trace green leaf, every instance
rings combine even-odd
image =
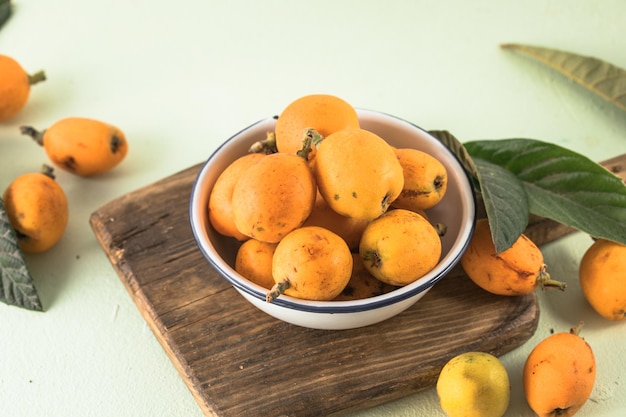
[[[626,111],[626,70],[604,61],[596,58],[553,49],[517,44],[502,44],[501,48],[519,52],[550,67],[620,108]]]
[[[431,130],[428,132],[439,140],[454,153],[470,177],[474,179],[474,185],[484,205],[490,227],[495,248],[498,253],[508,249],[524,231],[528,223],[528,204],[526,194],[522,183],[509,171],[485,160],[472,158],[462,143],[453,135],[449,132],[444,130]]]
[[[506,169],[486,160],[479,158],[474,158],[480,189],[484,203],[496,252],[499,253],[511,247],[524,231],[528,224],[529,206],[523,183],[512,173]]]
[[[0,301],[10,305],[13,305],[31,310],[42,311],[42,306],[35,287],[17,242],[17,236],[8,219],[2,200],[0,199],[0,270],[1,274]]]
[[[464,146],[475,161],[480,158],[507,169],[523,183],[528,199],[530,213],[549,218],[565,225],[587,233],[596,238],[602,238],[626,244],[626,184],[618,177],[597,163],[575,152],[554,144],[532,139],[505,139],[466,142]]]
[[[12,13],[12,5],[10,0],[0,0],[0,29],[4,24],[7,20],[8,20]]]

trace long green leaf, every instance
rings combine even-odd
[[[32,310],[41,311],[42,306],[35,287],[17,242],[17,236],[7,217],[2,200],[0,198],[0,271],[1,275],[0,290],[0,301],[10,305],[21,307]]]
[[[501,48],[519,52],[552,68],[601,97],[607,100],[623,110],[626,110],[626,70],[594,57],[580,55],[564,51],[540,47],[517,44],[502,44]]]
[[[603,238],[626,244],[626,184],[618,177],[600,165],[577,153],[554,144],[532,139],[504,139],[466,142],[464,145],[474,160],[480,158],[507,169],[515,175],[524,185],[528,198],[530,212],[537,215],[548,218],[587,233],[595,238]]]

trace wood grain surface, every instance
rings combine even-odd
[[[204,412],[208,416],[231,417],[244,415],[278,417],[339,415],[397,399],[432,386],[446,361],[457,354],[469,350],[485,351],[499,356],[521,345],[533,335],[539,318],[536,294],[518,297],[494,296],[476,287],[458,267],[440,282],[413,307],[385,322],[359,329],[335,331],[314,330],[287,324],[262,313],[246,301],[211,267],[198,250],[189,225],[188,205],[192,184],[201,165],[197,165],[114,200],[92,213],[90,224],[103,249],[135,303]],[[527,232],[540,245],[573,231],[553,222],[534,218]],[[626,170],[625,155],[606,162],[605,166],[623,177]]]

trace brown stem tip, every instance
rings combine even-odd
[[[270,154],[278,152],[276,145],[276,140],[274,132],[267,132],[265,139],[256,142],[252,144],[248,151],[250,153],[255,153]]]
[[[54,169],[52,166],[45,164],[43,164],[41,170],[41,172],[42,174],[47,176],[54,180],[56,178],[54,174]]]
[[[308,128],[304,130],[304,135],[302,143],[302,147],[295,154],[299,156],[308,161],[309,154],[312,152],[313,148],[317,148],[324,138],[322,135],[313,128]]]
[[[583,321],[580,321],[578,324],[570,329],[570,333],[575,335],[580,336],[580,333],[583,327],[584,323]]]
[[[46,76],[44,71],[41,70],[33,74],[29,75],[28,74],[29,83],[31,86],[38,83],[46,80]]]
[[[540,271],[537,279],[537,283],[543,290],[547,287],[552,287],[557,288],[563,291],[566,289],[567,285],[566,283],[551,279],[550,274],[546,271],[547,267],[544,263]]]
[[[40,132],[30,126],[20,126],[20,132],[25,135],[30,136],[36,142],[41,146],[43,146],[43,138],[45,131],[45,130]]]
[[[290,287],[290,281],[287,279],[284,280],[276,283],[275,284],[266,295],[266,302],[270,303],[280,296],[286,290]]]
[[[443,223],[437,223],[433,225],[436,231],[439,236],[440,237],[444,237],[447,232],[447,225]]]

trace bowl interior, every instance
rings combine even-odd
[[[472,234],[475,217],[475,202],[469,179],[456,158],[443,144],[415,125],[390,115],[367,110],[357,110],[361,127],[377,134],[393,146],[419,149],[430,154],[443,163],[448,172],[448,186],[446,194],[440,203],[426,212],[433,222],[444,223],[448,231],[442,239],[442,256],[436,267],[429,273],[411,284],[382,295],[363,300],[339,301],[309,301],[286,296],[279,297],[273,304],[309,311],[341,312],[377,308],[411,297],[430,287],[441,278],[458,262]],[[217,233],[210,225],[206,210],[211,189],[220,173],[233,161],[247,152],[252,143],[266,137],[266,132],[274,130],[275,119],[269,118],[258,122],[236,134],[219,147],[201,168],[192,191],[190,209],[190,219],[194,235],[200,249],[213,267],[239,290],[264,301],[267,290],[247,280],[234,270],[234,262],[240,242]]]

